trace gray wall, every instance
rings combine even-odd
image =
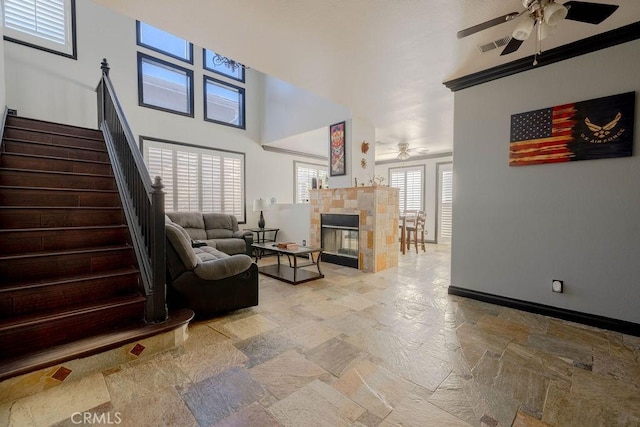
[[[515,167],[508,167],[508,157],[511,114],[626,92],[640,90],[640,41],[635,41],[460,91],[455,94],[454,159],[454,193],[451,285],[464,288],[617,319],[640,323],[640,163],[638,141],[640,110],[636,104],[634,157]],[[565,280],[565,294],[551,293],[551,279]]]

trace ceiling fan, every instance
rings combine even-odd
[[[513,33],[511,38],[500,55],[506,55],[517,51],[523,43],[531,34],[537,25],[536,40],[536,57],[541,51],[539,42],[552,34],[558,23],[565,19],[594,24],[600,24],[615,12],[619,6],[608,4],[579,1],[568,1],[563,4],[558,3],[554,0],[521,0],[525,10],[521,12],[512,12],[507,14],[473,26],[458,32],[457,36],[459,39],[500,24],[521,18]],[[533,60],[536,66],[537,61]]]
[[[419,154],[421,155],[426,154],[430,151],[427,149],[422,147],[414,148],[410,148],[408,142],[398,142],[397,145],[397,154],[396,158],[399,160],[406,160],[410,158],[412,154]],[[375,141],[380,145],[387,145],[391,143],[388,143],[379,141]]]

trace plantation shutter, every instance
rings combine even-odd
[[[391,187],[399,188],[399,205],[400,211],[411,210],[423,210],[423,169],[419,167],[417,168],[406,168],[392,169],[390,172],[390,183]]]
[[[439,233],[442,238],[447,239],[451,239],[452,229],[452,212],[453,190],[453,176],[452,171],[448,170],[449,171],[443,171],[441,175],[441,187],[440,192],[441,196],[440,205],[440,220]]]
[[[11,29],[19,31],[43,38],[50,41],[64,45],[66,41],[65,24],[65,0],[4,0],[4,13],[5,27]]]
[[[225,152],[196,147],[161,142],[149,139],[144,141],[144,155],[151,177],[161,176],[163,180],[165,196],[165,210],[170,211],[193,211],[230,214],[236,216],[239,222],[245,222],[244,191],[244,156],[239,153]]]
[[[309,203],[309,190],[311,187],[311,182],[313,178],[324,181],[328,174],[326,167],[318,165],[307,164],[295,162],[296,177],[295,190],[295,203]]]

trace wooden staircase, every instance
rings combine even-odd
[[[100,131],[8,116],[4,132],[3,150],[0,154],[0,379],[4,378],[1,367],[31,355],[49,352],[54,348],[99,335],[143,326],[145,298],[139,292],[140,277],[104,140]]]

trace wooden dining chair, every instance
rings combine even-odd
[[[425,225],[426,215],[423,210],[418,210],[416,215],[411,218],[407,217],[406,228],[406,237],[407,249],[410,249],[413,235],[413,241],[417,254],[418,252],[418,235],[420,232],[420,237],[421,247],[424,253],[426,252],[425,241]]]
[[[400,238],[400,250],[404,255],[405,251],[405,246],[409,248],[408,244],[407,227],[414,224],[419,210],[405,210],[400,212],[400,217],[401,221],[399,225],[401,237]]]

